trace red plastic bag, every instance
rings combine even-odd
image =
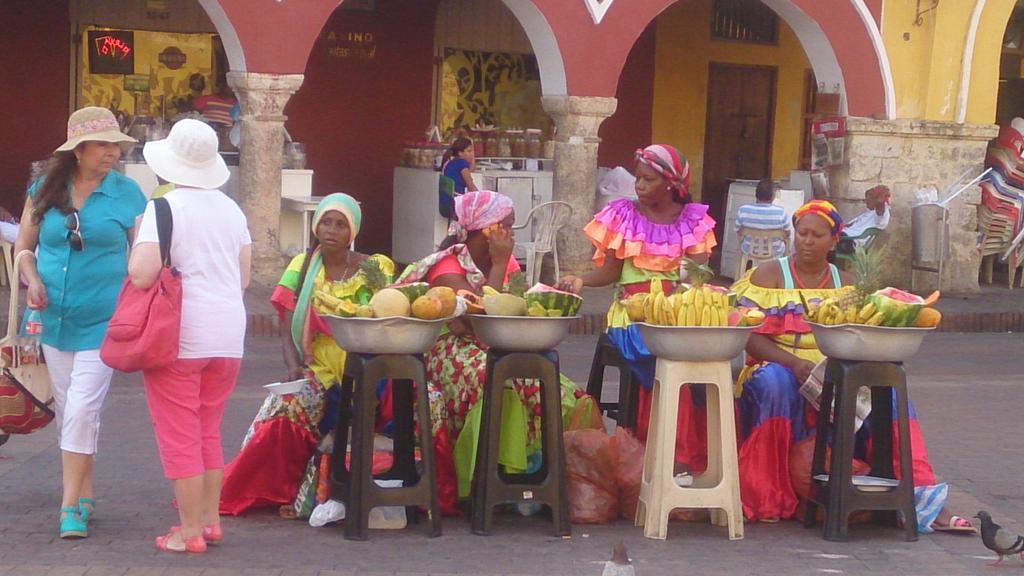
[[[616,473],[617,455],[615,451],[615,442],[602,430],[587,429],[565,432],[564,437],[569,504],[570,522],[583,524],[606,523],[614,521],[619,516],[619,491],[616,482]]]
[[[790,452],[790,474],[792,485],[800,500],[795,517],[802,521],[804,516],[808,497],[810,492],[811,470],[815,445],[814,435],[794,444]],[[866,463],[854,458],[852,468],[854,475],[867,475],[870,471],[870,466]],[[849,523],[859,523],[871,521],[871,514],[868,510],[851,514]],[[829,472],[831,457],[831,448],[826,448],[825,464],[826,472]],[[823,521],[823,509],[819,506],[818,515],[818,521]]]
[[[619,493],[620,508],[622,517],[628,520],[634,520],[636,513],[642,479],[643,463],[645,448],[643,444],[625,428],[618,427],[611,441],[616,445],[617,455],[617,464],[615,474],[615,478]]]

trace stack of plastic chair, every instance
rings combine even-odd
[[[992,270],[995,259],[1007,254],[1009,288],[1013,288],[1018,268],[1024,265],[1024,242],[1012,244],[1024,228],[1024,156],[1024,136],[1019,129],[1024,127],[1024,120],[1015,119],[1012,125],[1001,128],[999,136],[989,148],[986,157],[986,165],[993,169],[981,184],[982,200],[978,210],[979,226],[982,236],[981,244],[983,276],[988,283],[992,283]],[[1024,288],[1024,271],[1019,282]]]

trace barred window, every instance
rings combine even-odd
[[[714,0],[711,25],[713,39],[765,44],[776,44],[778,37],[778,19],[776,14],[759,0]]]

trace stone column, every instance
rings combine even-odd
[[[239,197],[241,206],[246,216],[253,241],[253,283],[271,285],[279,278],[284,262],[279,243],[282,156],[284,139],[285,105],[302,84],[304,76],[300,74],[275,74],[228,72],[227,79],[241,104],[241,141],[239,167]]]
[[[911,285],[912,262],[911,209],[918,186],[935,185],[941,194],[969,168],[979,169],[983,167],[988,142],[998,134],[998,126],[901,119],[890,121],[851,117],[847,119],[846,154],[844,165],[830,178],[830,196],[846,219],[865,211],[864,192],[875,185],[884,184],[892,190],[891,218],[887,232],[887,261],[880,279],[884,284],[909,289]],[[949,236],[950,252],[944,263],[943,289],[955,292],[978,291],[979,253],[977,207],[980,202],[980,189],[976,186],[962,194],[949,205]],[[915,272],[918,292],[936,287],[936,273]]]
[[[558,241],[559,261],[563,273],[579,273],[590,269],[593,247],[582,233],[582,228],[592,219],[596,191],[597,158],[600,141],[598,131],[603,121],[615,112],[618,100],[609,97],[545,96],[542,101],[544,109],[553,119],[557,128],[554,147],[553,199],[570,203],[575,211],[569,225],[561,231]]]

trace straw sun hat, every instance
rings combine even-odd
[[[166,139],[147,142],[143,150],[144,158],[156,175],[165,180],[180,186],[207,189],[219,188],[228,180],[230,173],[223,159],[220,155],[218,137],[212,128],[203,122],[192,119],[183,119],[174,124]]]
[[[78,110],[72,113],[68,120],[67,129],[67,141],[57,148],[54,152],[65,152],[74,150],[79,144],[89,141],[112,142],[119,143],[123,149],[131,149],[131,144],[138,142],[133,138],[121,132],[118,122],[112,112],[105,108],[90,106]]]

